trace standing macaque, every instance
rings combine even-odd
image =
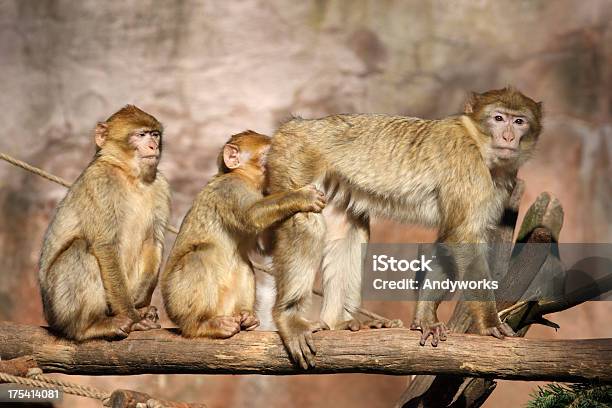
[[[274,137],[269,155],[269,189],[271,193],[290,190],[313,184],[325,192],[332,213],[344,217],[349,226],[343,238],[326,242],[326,222],[322,214],[299,213],[277,226],[273,256],[277,281],[277,297],[273,313],[280,334],[291,357],[304,368],[314,365],[315,350],[312,346],[312,332],[321,328],[321,322],[311,322],[304,317],[309,304],[316,271],[322,266],[324,298],[320,319],[333,329],[345,328],[352,317],[345,311],[360,305],[361,267],[360,245],[369,239],[369,216],[387,217],[406,223],[415,223],[438,228],[440,242],[448,244],[486,243],[488,231],[495,227],[502,214],[503,206],[513,186],[518,167],[530,156],[541,130],[541,105],[511,87],[473,95],[467,103],[463,115],[434,120],[376,114],[335,115],[315,120],[294,119],[282,125]],[[472,317],[481,334],[499,337],[514,335],[510,327],[500,321],[491,292],[491,302],[470,302]],[[421,345],[431,336],[433,345],[446,337],[446,327],[437,320],[436,310],[440,300],[418,301],[413,329],[422,331]],[[457,246],[454,257],[460,279],[482,279],[490,276],[484,252]]]
[[[219,171],[199,194],[185,217],[172,250],[162,274],[161,285],[166,310],[169,316],[178,326],[185,337],[229,338],[242,330],[254,330],[260,323],[254,314],[255,292],[255,277],[248,255],[256,249],[257,235],[272,225],[298,212],[320,212],[325,206],[324,195],[309,184],[293,191],[281,192],[263,197],[266,158],[271,142],[269,137],[249,130],[232,136],[224,146],[218,158]]]
[[[119,339],[127,337],[130,331],[159,328],[157,309],[150,305],[152,294],[157,282],[162,255],[164,233],[170,210],[170,193],[168,184],[157,168],[162,153],[162,125],[152,116],[132,105],[128,105],[95,127],[96,154],[93,160],[75,182],[59,205],[45,235],[39,266],[39,280],[45,317],[52,329],[65,337],[79,341],[94,338]]]

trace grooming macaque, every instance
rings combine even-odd
[[[312,184],[323,190],[329,202],[327,210],[349,223],[344,237],[326,242],[326,221],[322,214],[300,213],[279,224],[275,231],[273,257],[277,280],[277,297],[273,313],[277,327],[292,358],[304,368],[315,365],[311,333],[321,327],[321,323],[308,321],[305,317],[316,271],[322,266],[324,295],[321,320],[333,329],[344,328],[351,319],[345,308],[352,309],[360,304],[360,244],[368,241],[370,216],[378,216],[438,228],[440,241],[452,246],[459,279],[482,279],[489,275],[485,254],[453,244],[487,242],[487,232],[496,226],[514,182],[517,169],[531,154],[541,130],[541,105],[511,88],[471,95],[463,115],[434,120],[376,114],[335,115],[315,120],[294,119],[281,126],[273,139],[268,161],[269,191],[273,193],[296,189]],[[512,329],[498,319],[492,292],[490,302],[471,302],[471,315],[480,334],[498,337],[513,335]],[[447,336],[445,326],[437,320],[436,311],[439,301],[419,301],[412,328],[422,331],[421,345],[431,336],[433,345]]]
[[[162,275],[161,287],[166,310],[169,316],[178,326],[185,337],[229,338],[241,330],[252,330],[260,324],[253,311],[255,299],[255,276],[248,256],[256,247],[257,235],[273,224],[299,212],[320,212],[326,204],[323,194],[310,185],[305,185],[295,191],[281,192],[264,197],[265,163],[271,141],[269,137],[251,131],[247,131],[233,136],[224,146],[218,158],[219,171],[198,195],[184,220]]]
[[[39,280],[45,316],[51,328],[65,337],[79,341],[94,338],[120,339],[126,337],[132,331],[159,328],[156,308],[150,305],[152,294],[157,282],[162,255],[164,232],[169,215],[170,195],[168,183],[157,169],[162,149],[162,126],[154,117],[131,105],[127,105],[105,121],[97,125],[95,131],[96,154],[93,160],[75,182],[59,205],[45,235],[39,266]]]

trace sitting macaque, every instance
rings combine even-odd
[[[254,313],[255,291],[255,276],[248,256],[256,247],[258,234],[273,224],[299,212],[321,212],[325,205],[323,194],[310,185],[288,192],[281,192],[263,197],[266,158],[271,142],[269,137],[249,130],[233,136],[224,146],[218,158],[218,172],[196,198],[184,220],[162,275],[162,292],[166,310],[169,316],[179,327],[183,336],[192,337],[229,338],[242,330],[253,330],[260,324]]]
[[[162,149],[162,125],[152,116],[129,104],[97,126],[95,132],[96,153],[93,160],[75,182],[59,205],[45,235],[39,266],[39,280],[45,317],[52,329],[62,336],[79,341],[94,338],[118,339],[127,337],[130,331],[159,328],[157,309],[150,305],[152,293],[156,285],[162,256],[164,233],[170,210],[170,195],[168,183],[157,169]]]

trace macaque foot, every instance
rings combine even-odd
[[[328,330],[329,326],[323,322],[311,322],[302,318],[295,318],[288,321],[284,324],[279,324],[279,333],[290,356],[293,361],[305,370],[311,367],[315,368],[315,360],[316,348],[313,339],[312,334],[322,330]]]
[[[428,323],[424,322],[418,322],[414,321],[410,326],[410,330],[417,330],[423,332],[419,342],[420,346],[425,346],[427,340],[430,336],[432,337],[431,344],[433,347],[437,347],[439,341],[444,341],[447,339],[447,335],[450,331],[447,327],[445,323],[441,322]]]
[[[403,322],[399,319],[372,319],[361,323],[361,329],[370,329],[391,328],[399,328],[403,327]]]
[[[313,324],[313,333],[320,331],[326,330],[330,330],[330,326],[326,323],[323,321],[321,320],[319,321],[311,323]]]
[[[497,326],[480,329],[479,332],[482,335],[488,336],[492,336],[499,339],[502,339],[507,336],[510,337],[514,337],[516,334],[510,326],[506,322],[502,322]]]
[[[126,338],[130,333],[133,320],[126,315],[116,315],[114,316],[105,316],[92,323],[84,330],[73,337],[75,340],[80,342],[96,338],[101,338],[109,340],[120,340]]]
[[[361,327],[362,323],[357,319],[354,318],[352,319],[341,322],[337,327],[336,325],[335,329],[340,330],[344,330],[357,331],[361,330]]]
[[[108,338],[113,339],[122,339],[127,338],[130,332],[133,322],[128,316],[122,315],[112,316],[110,325],[111,327],[111,332]]]
[[[259,326],[260,322],[258,318],[249,311],[243,311],[236,317],[240,324],[240,328],[243,330],[249,331],[253,330]]]
[[[355,318],[354,318],[340,324],[338,328],[340,330],[346,330],[357,331],[365,329],[395,328],[399,328],[403,327],[403,322],[398,319],[374,319],[363,321],[363,322]]]
[[[224,338],[229,338],[240,332],[241,327],[240,322],[240,317],[228,316],[216,316],[206,321],[203,329],[206,337],[217,338],[226,339]]]

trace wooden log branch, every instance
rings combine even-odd
[[[371,373],[397,375],[422,374],[447,374],[465,376],[481,376],[519,380],[593,381],[612,382],[612,339],[546,341],[522,339],[497,340],[491,337],[467,335],[451,335],[447,341],[437,348],[419,346],[419,333],[405,329],[383,329],[354,332],[346,331],[325,331],[314,334],[314,339],[317,349],[316,368],[306,372],[291,365],[277,332],[242,332],[228,340],[184,339],[171,330],[159,330],[133,333],[126,339],[119,341],[93,341],[80,344],[56,338],[44,328],[3,321],[0,325],[0,357],[5,360],[31,354],[44,372],[86,375],[180,374],[255,374],[278,375],[348,373]]]
[[[541,227],[547,228],[553,235],[553,240],[558,243],[560,232],[562,227],[564,216],[564,211],[558,199],[552,194],[548,192],[543,192],[538,197],[534,203],[530,207],[526,213],[517,237],[517,242],[522,242],[526,241],[528,237],[536,228]]]

